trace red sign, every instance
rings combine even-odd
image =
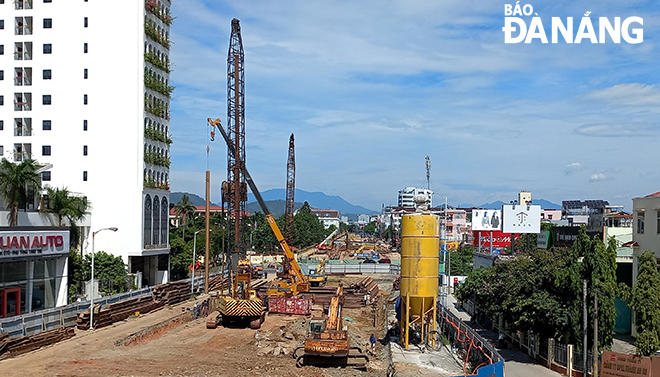
[[[63,246],[64,242],[63,236],[59,235],[49,235],[47,236],[8,236],[0,237],[0,249],[21,249],[51,247],[59,247]]]
[[[511,245],[511,233],[504,233],[500,231],[492,231],[493,248],[503,248]],[[479,241],[479,233],[481,233],[481,248],[490,248],[490,231],[473,231],[474,243],[472,244],[476,247]],[[518,234],[516,240],[519,236]]]

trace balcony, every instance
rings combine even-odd
[[[27,152],[20,152],[14,151],[14,162],[23,162],[24,160],[28,160],[32,158],[31,153]]]
[[[14,0],[15,8],[16,10],[27,9],[32,9],[33,7],[33,0]]]

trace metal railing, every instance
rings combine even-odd
[[[554,348],[554,361],[558,364],[564,367],[567,367],[567,357],[568,359],[567,345],[559,343],[555,343]]]
[[[574,348],[573,353],[573,369],[577,371],[583,372],[583,351]],[[592,363],[593,355],[591,351],[587,351],[587,368],[588,372],[593,372],[593,367]]]
[[[486,362],[489,357],[493,364],[505,360],[490,342],[485,339],[472,328],[466,324],[447,309],[443,307],[438,302],[438,312],[437,319],[438,323],[448,322],[449,326],[442,326],[446,334],[455,341],[458,340],[459,335],[464,341],[465,335],[460,335],[460,333],[467,334],[468,337],[472,339],[474,346],[481,348],[482,357],[475,365]],[[479,352],[471,353],[471,359],[473,362],[472,357],[478,357]],[[473,350],[477,350],[480,348],[473,348]],[[467,343],[462,343],[464,344],[470,345]],[[453,325],[449,324],[450,321]]]

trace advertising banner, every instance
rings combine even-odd
[[[548,231],[542,231],[538,234],[537,239],[537,248],[542,249],[547,249],[548,247],[548,239],[549,239],[548,235]]]
[[[0,259],[8,258],[54,255],[68,255],[70,249],[69,236],[69,230],[62,230],[54,229],[52,230],[40,230],[28,231],[16,230],[0,231]]]
[[[502,210],[482,209],[476,209],[472,211],[472,230],[475,231],[481,230],[482,231],[491,231],[489,230],[497,231],[501,230],[502,226]]]
[[[541,205],[503,205],[503,232],[508,233],[540,233],[541,213]]]
[[[501,231],[493,231],[493,248],[502,248],[506,247],[511,246],[511,233],[504,233]],[[490,231],[481,231],[481,247],[490,249]],[[477,246],[479,242],[479,231],[473,231],[474,244],[472,245]]]
[[[651,364],[651,358],[647,357],[629,355],[608,351],[604,351],[602,356],[601,367],[601,371],[600,375],[603,377],[652,377]]]

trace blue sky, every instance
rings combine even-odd
[[[352,203],[378,210],[382,204],[395,204],[399,188],[426,185],[425,154],[432,160],[431,189],[448,197],[451,204],[515,200],[520,189],[556,203],[574,199],[602,199],[631,208],[633,198],[660,190],[659,147],[660,79],[659,64],[660,7],[656,1],[530,1],[550,36],[551,17],[574,17],[575,29],[588,10],[598,34],[597,17],[642,17],[644,38],[641,44],[608,43],[543,44],[537,39],[529,44],[505,44],[502,29],[506,1],[259,1],[173,0],[172,53],[173,64],[172,143],[171,189],[204,195],[204,172],[207,166],[206,144],[211,144],[208,162],[212,174],[212,201],[219,201],[219,183],[226,178],[226,148],[220,137],[209,143],[206,118],[220,118],[226,127],[226,65],[232,17],[240,19],[245,52],[247,165],[260,190],[285,187],[288,138],[294,132],[296,140],[296,188],[338,195]]]

